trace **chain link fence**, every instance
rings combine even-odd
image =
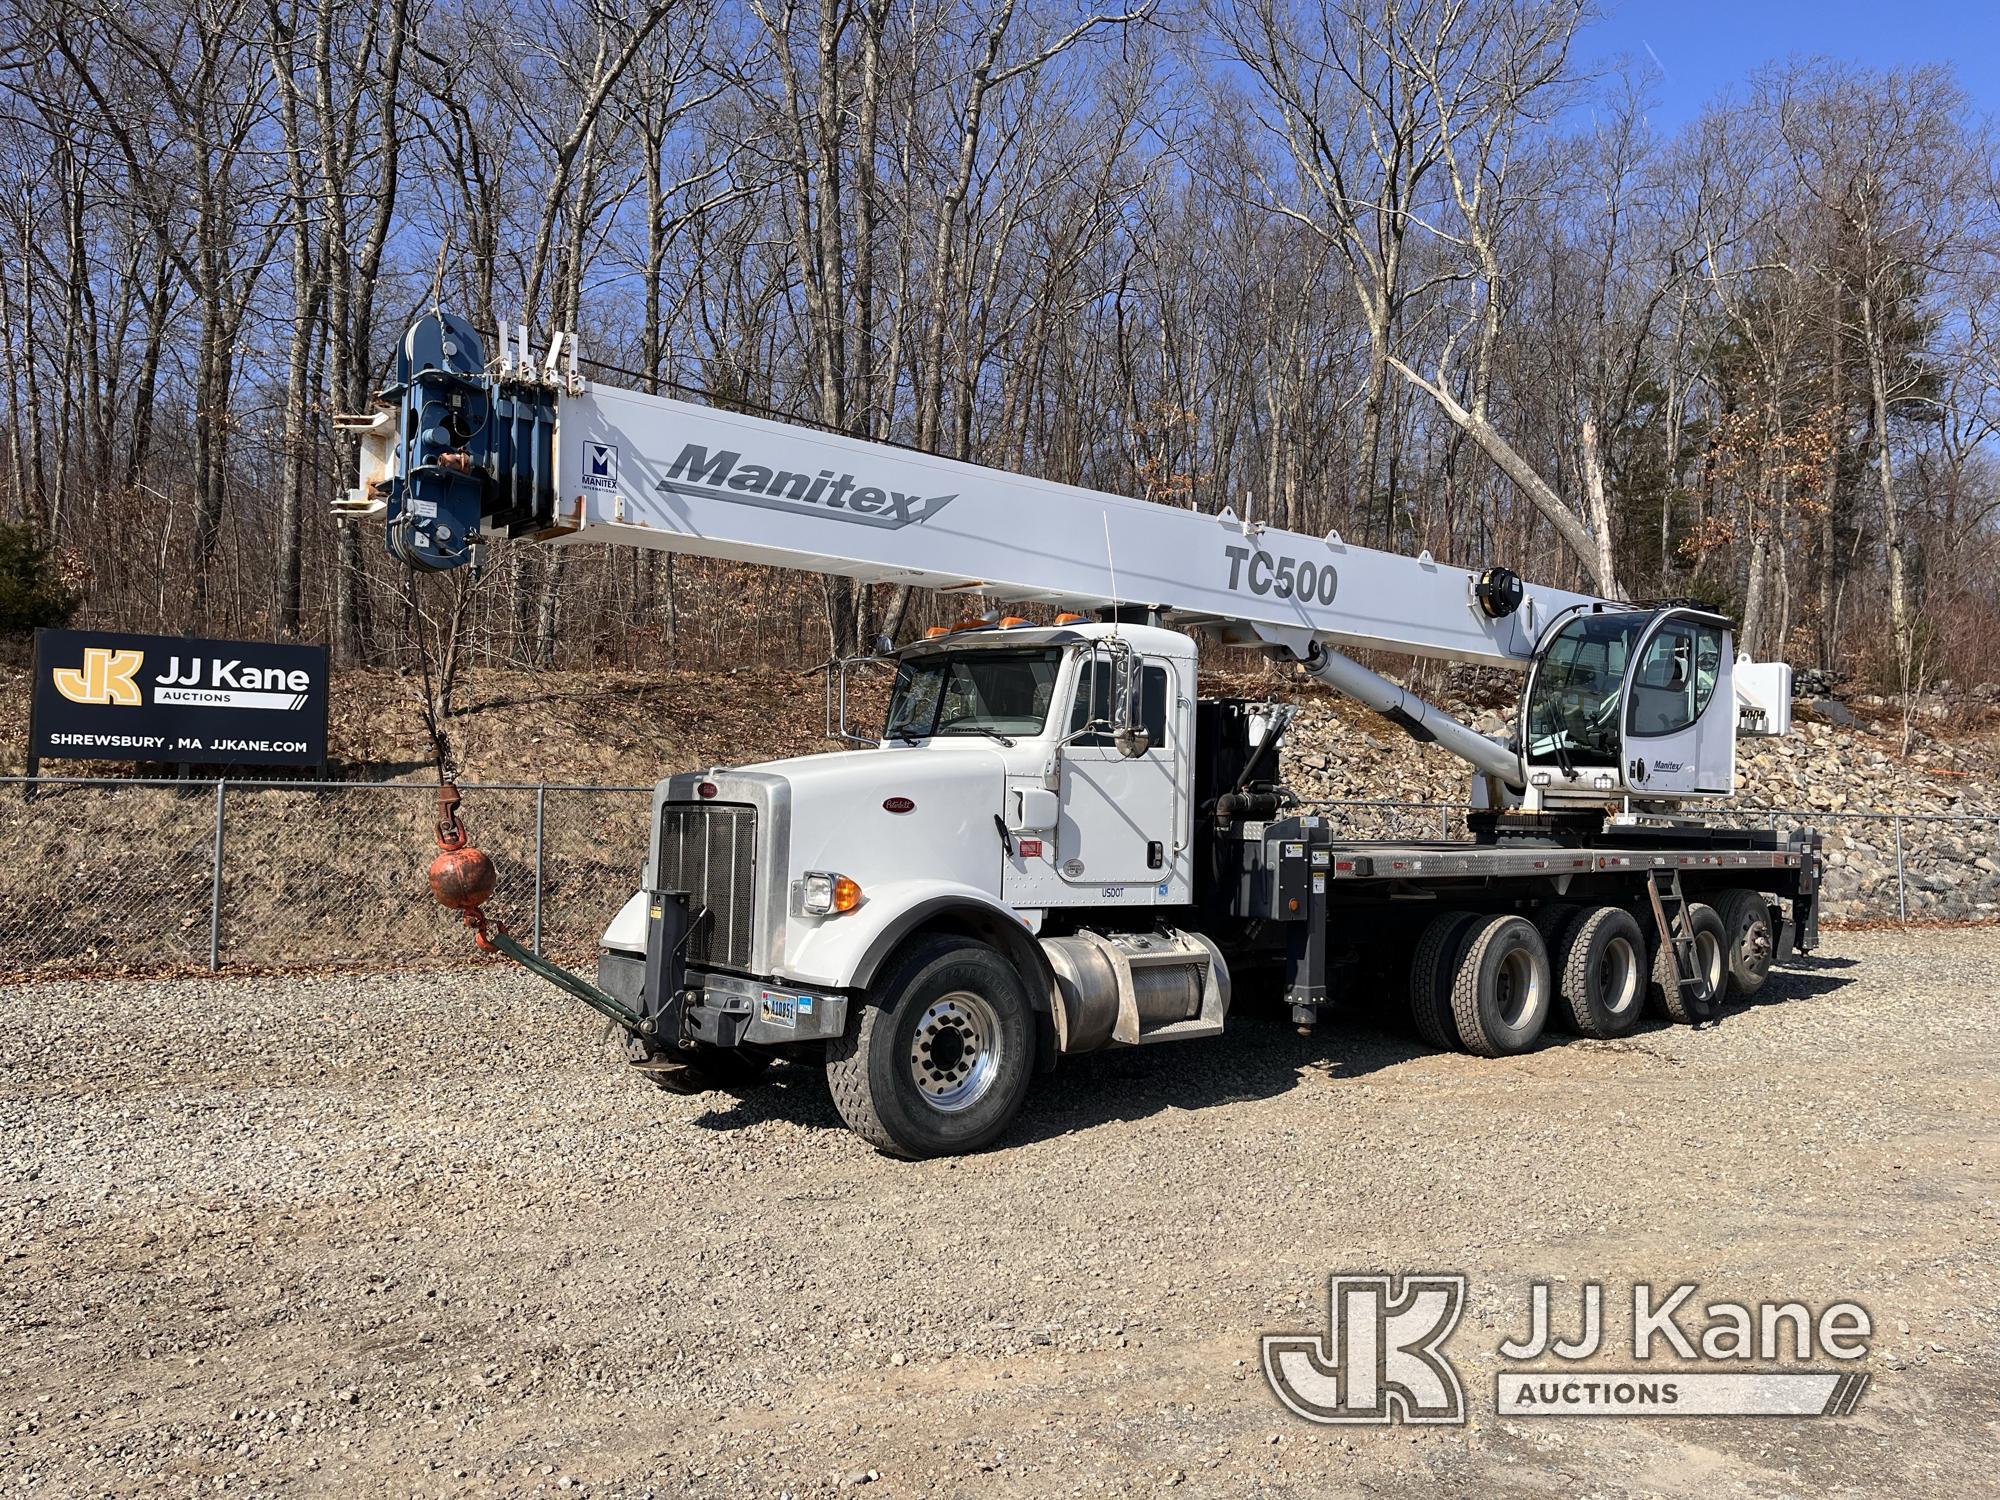
[[[0,974],[289,967],[390,967],[463,958],[471,952],[471,936],[439,908],[423,877],[434,848],[435,788],[423,784],[15,779],[0,787]],[[605,923],[634,890],[646,853],[651,788],[549,785],[467,785],[463,817],[474,841],[493,858],[500,884],[489,910],[522,939],[560,961],[588,962]]]
[[[42,778],[0,780],[0,975],[65,974],[312,967],[386,968],[465,959],[472,953],[470,936],[436,906],[422,875],[432,851],[435,787],[417,784]],[[562,963],[589,964],[601,930],[639,881],[647,845],[650,787],[468,784],[464,815],[471,837],[495,859],[500,888],[489,909],[517,935]],[[1819,829],[1827,852],[1824,916],[1835,922],[2000,921],[2000,814],[1933,814],[1733,808],[1708,812],[1708,819],[1742,827]],[[1302,805],[1354,840],[1430,841],[1464,836],[1463,804],[1344,801]]]

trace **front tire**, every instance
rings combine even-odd
[[[826,1075],[836,1108],[851,1129],[885,1153],[912,1159],[971,1153],[991,1143],[1012,1122],[1024,1098],[1034,1066],[1035,1025],[1025,985],[1016,969],[996,949],[969,939],[941,936],[921,940],[899,957],[878,982],[844,1037],[826,1048]]]

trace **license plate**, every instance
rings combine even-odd
[[[810,1015],[812,1002],[810,996],[787,995],[766,991],[761,994],[760,1009],[760,1018],[778,1026],[795,1029],[800,1012]]]

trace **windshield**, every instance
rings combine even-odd
[[[996,738],[1039,735],[1047,718],[1060,663],[1060,650],[1018,651],[979,650],[956,655],[927,656],[901,663],[888,710],[884,738],[912,740],[935,736],[980,735]]]
[[[1580,615],[1564,627],[1550,644],[1536,670],[1526,714],[1526,741],[1530,763],[1553,761],[1562,766],[1616,767],[1620,754],[1619,704],[1634,639],[1654,617],[1638,611]]]

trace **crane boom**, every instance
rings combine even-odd
[[[1182,625],[1215,627],[1227,640],[1307,652],[1317,643],[1497,665],[1527,665],[1548,622],[1591,597],[1522,582],[1502,568],[1485,573],[1273,527],[1229,511],[1210,515],[582,379],[553,367],[510,356],[490,368],[475,331],[451,314],[431,313],[408,330],[378,413],[348,423],[365,433],[361,486],[343,510],[386,518],[392,549],[418,568],[447,569],[470,562],[480,539],[525,534],[560,544],[615,543],[1082,610],[1127,605],[1162,607]]]

